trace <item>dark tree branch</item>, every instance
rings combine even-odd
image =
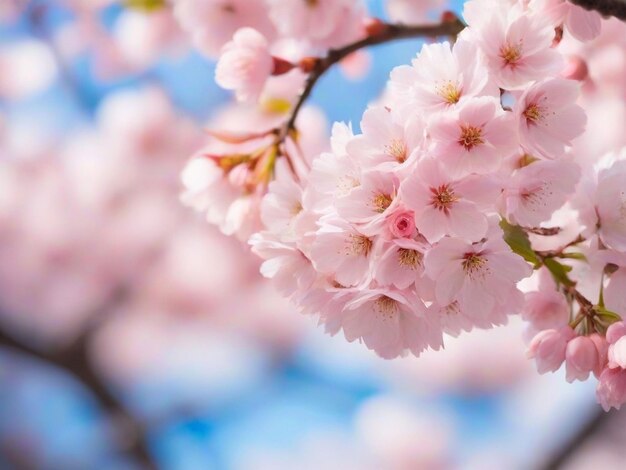
[[[460,19],[455,18],[432,25],[419,25],[415,26],[399,24],[381,24],[381,32],[347,45],[341,48],[330,50],[326,56],[317,60],[306,82],[305,87],[294,107],[287,122],[280,130],[278,140],[283,142],[295,128],[295,123],[302,106],[309,97],[320,78],[333,66],[354,52],[364,48],[402,39],[421,37],[457,36],[466,26]]]
[[[5,347],[13,350],[21,354],[57,367],[72,375],[83,383],[97,399],[106,412],[110,420],[115,426],[118,433],[120,451],[134,458],[143,468],[152,470],[157,468],[146,446],[145,437],[145,429],[126,409],[119,399],[112,393],[100,376],[96,374],[88,359],[88,345],[95,329],[89,329],[76,340],[70,347],[58,351],[43,352],[17,339],[0,328],[0,347]]]
[[[582,7],[588,10],[594,10],[606,16],[613,16],[623,21],[626,21],[626,0],[568,0],[572,3]]]
[[[583,443],[596,434],[613,415],[608,412],[604,412],[599,406],[598,409],[582,427],[553,455],[550,458],[544,465],[540,467],[543,470],[557,470],[563,468],[563,465],[579,451]]]

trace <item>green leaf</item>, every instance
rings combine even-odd
[[[614,312],[608,310],[603,307],[599,306],[595,306],[594,309],[597,314],[602,320],[610,325],[611,324],[622,320],[621,316]]]
[[[501,219],[500,226],[504,233],[504,239],[513,252],[523,257],[527,261],[532,264],[537,268],[541,266],[542,262],[541,258],[533,250],[527,234],[522,228],[516,225],[513,225],[504,219]]]
[[[147,12],[153,12],[166,7],[166,0],[125,0],[124,5],[128,8],[139,10]]]
[[[588,262],[588,260],[586,256],[582,253],[574,252],[571,253],[563,253],[559,255],[558,254],[559,258],[566,259],[571,259]]]
[[[568,273],[572,270],[571,266],[564,265],[552,258],[544,258],[543,263],[550,272],[556,282],[562,284],[566,286],[572,286],[576,284],[568,277]]]

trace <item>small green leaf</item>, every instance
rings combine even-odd
[[[599,306],[595,306],[594,309],[598,316],[606,323],[611,324],[622,320],[621,316],[614,312],[608,310],[603,307]]]
[[[571,252],[573,253],[562,253],[557,257],[564,259],[572,259],[587,262],[588,260],[584,254],[576,252]]]
[[[542,262],[541,258],[533,250],[527,234],[521,227],[511,224],[503,218],[500,223],[500,225],[504,233],[504,239],[514,253],[519,255],[537,268],[541,266]]]
[[[568,277],[568,273],[572,270],[572,267],[564,265],[552,258],[544,258],[543,263],[550,272],[556,282],[562,284],[566,286],[572,286],[576,284]]]

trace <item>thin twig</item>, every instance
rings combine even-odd
[[[364,48],[402,39],[420,37],[457,36],[466,26],[460,19],[456,19],[432,25],[420,25],[414,26],[398,24],[383,24],[381,33],[370,36],[340,48],[330,50],[325,57],[317,60],[307,80],[303,91],[295,105],[287,121],[278,134],[278,141],[283,142],[295,128],[295,123],[302,106],[311,94],[319,79],[333,66],[354,52]]]

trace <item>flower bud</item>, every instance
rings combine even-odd
[[[410,237],[414,234],[415,230],[415,223],[413,213],[409,211],[403,211],[395,214],[390,217],[389,222],[389,229],[393,236],[397,238],[403,238]]]
[[[605,411],[609,411],[613,407],[617,409],[626,401],[626,370],[620,369],[613,369],[607,368],[600,374],[599,382],[596,391],[596,396],[598,401]]]
[[[566,347],[569,340],[575,336],[574,332],[568,325],[558,330],[554,329],[546,330],[540,332],[535,336],[531,342],[527,353],[527,357],[536,359],[538,372],[542,374],[551,371],[553,372],[559,369],[565,359]]]
[[[593,341],[588,336],[578,336],[569,341],[566,347],[565,360],[566,358],[566,380],[571,383],[575,380],[586,380],[589,376],[590,372],[597,368],[598,360],[598,351]]]
[[[626,323],[622,321],[611,324],[607,330],[606,335],[606,339],[609,344],[613,344],[617,342],[620,338],[626,335]]]
[[[594,369],[594,375],[598,378],[604,369],[607,365],[608,359],[608,350],[609,346],[606,338],[601,335],[597,333],[590,335],[589,337],[594,343],[598,352],[598,361],[596,369]]]

